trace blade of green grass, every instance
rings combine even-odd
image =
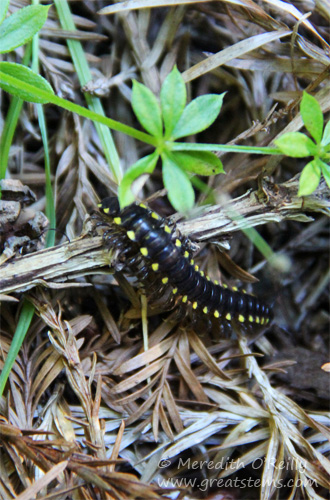
[[[45,165],[46,185],[46,215],[49,221],[49,227],[55,230],[56,226],[56,219],[54,198],[52,186],[51,182],[50,161],[49,151],[48,144],[48,137],[44,114],[42,104],[36,104],[37,108],[39,126],[41,134],[44,147],[44,161]],[[48,231],[46,237],[46,247],[54,246],[55,242],[55,231]]]
[[[5,121],[0,141],[0,179],[5,178],[8,161],[9,153],[15,131],[23,104],[23,100],[15,96],[13,96],[11,100],[7,115]],[[28,65],[31,56],[32,46],[30,42],[26,47],[22,62],[23,65]]]
[[[25,301],[22,308],[16,330],[2,371],[0,375],[0,397],[1,397],[11,370],[30,324],[34,313],[34,307],[29,301]]]
[[[44,158],[46,182],[46,215],[49,221],[50,228],[56,228],[56,219],[54,197],[51,183],[50,160],[48,142],[48,136],[44,112],[42,104],[36,104],[38,119],[44,150]],[[32,65],[31,69],[35,72],[39,74],[39,35],[37,34],[33,37],[32,46]],[[46,247],[52,247],[55,243],[55,231],[48,231],[46,238]],[[39,4],[39,0],[33,0],[31,4]]]
[[[115,180],[119,183],[122,177],[122,172],[118,155],[110,130],[106,127],[98,123],[94,123],[101,142],[105,156]],[[92,77],[85,55],[84,51],[80,42],[76,40],[69,40],[68,38],[67,43],[81,86],[85,85]],[[64,30],[74,30],[76,29],[67,0],[54,0],[60,22]],[[104,115],[103,107],[99,98],[94,97],[85,92],[84,94],[86,101],[90,109],[101,115]]]

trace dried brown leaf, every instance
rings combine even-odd
[[[198,401],[207,403],[209,402],[208,398],[205,393],[202,386],[193,372],[190,368],[185,362],[178,350],[175,354],[174,359],[175,363],[183,378],[185,382]]]
[[[124,380],[109,390],[112,393],[118,393],[126,391],[133,388],[159,371],[165,365],[165,360],[161,359],[162,360],[158,360],[141,370],[139,372]]]

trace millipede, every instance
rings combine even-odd
[[[104,239],[108,245],[112,245],[127,255],[126,263],[128,267],[140,262],[139,276],[147,277],[158,285],[159,290],[165,286],[171,286],[171,295],[177,297],[184,304],[190,304],[192,309],[202,313],[216,320],[230,321],[235,320],[241,323],[267,325],[272,318],[272,313],[268,305],[253,295],[239,291],[235,286],[231,289],[212,280],[194,263],[192,248],[192,244],[188,238],[182,236],[175,227],[171,227],[166,220],[143,204],[132,204],[120,210],[118,199],[114,197],[104,199],[98,206],[102,214],[106,215],[106,219],[114,228],[104,232]]]

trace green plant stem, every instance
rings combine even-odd
[[[274,253],[272,249],[264,239],[258,232],[255,228],[249,227],[251,228],[243,228],[241,229],[244,234],[248,237],[253,244],[260,252],[270,264],[273,262],[276,254]]]
[[[9,153],[13,138],[16,128],[20,114],[24,101],[16,96],[12,96],[9,108],[5,121],[0,141],[0,179],[5,178],[8,161]],[[26,48],[23,58],[22,63],[23,65],[27,66],[30,60],[31,56],[32,46],[30,42]]]
[[[169,142],[165,142],[166,146],[172,151],[211,151],[234,152],[242,153],[259,154],[278,155],[283,154],[278,148],[246,146],[234,145],[208,144],[197,144],[187,143]]]
[[[6,383],[13,365],[31,322],[32,318],[34,314],[34,306],[29,302],[25,300],[22,308],[16,330],[13,338],[11,344],[7,357],[5,361],[3,369],[0,376],[0,397],[2,396]]]
[[[157,148],[157,140],[152,136],[146,133],[138,131],[134,128],[112,119],[108,118],[88,109],[52,94],[46,91],[29,84],[0,71],[0,83],[9,85],[19,90],[23,90],[29,93],[36,98],[43,98],[45,102],[54,104],[62,108],[96,122],[101,123],[114,130],[118,131]]]
[[[109,128],[96,122],[95,126],[101,142],[105,156],[115,179],[119,183],[122,177],[119,157]],[[81,42],[67,39],[67,43],[79,80],[81,87],[93,78],[92,77]],[[66,30],[74,31],[76,29],[67,0],[54,0],[61,25]],[[103,108],[100,99],[85,92],[84,95],[89,108],[93,111],[101,115],[105,116]]]

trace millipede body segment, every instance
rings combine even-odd
[[[101,212],[109,218],[110,222],[116,225],[127,245],[134,246],[146,264],[159,278],[159,282],[163,285],[171,285],[173,295],[178,295],[183,303],[191,303],[192,309],[217,318],[229,321],[235,319],[242,323],[268,324],[272,315],[269,307],[254,296],[222,285],[206,276],[199,269],[192,258],[189,249],[189,241],[168,226],[163,218],[143,204],[133,204],[120,210],[117,198],[111,197],[103,200],[99,207]]]

